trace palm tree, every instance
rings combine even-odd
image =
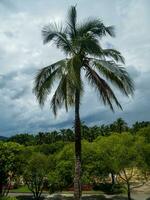
[[[43,106],[47,97],[50,93],[54,83],[58,84],[51,100],[51,108],[56,116],[59,108],[65,106],[67,112],[69,107],[74,106],[75,110],[75,165],[74,188],[74,195],[76,200],[79,200],[81,196],[81,141],[80,113],[79,114],[81,98],[84,91],[84,81],[83,76],[88,80],[90,85],[97,90],[99,96],[104,104],[109,106],[112,111],[114,108],[113,103],[121,109],[122,108],[113,91],[109,85],[109,82],[118,88],[121,92],[127,96],[133,93],[133,83],[126,70],[120,66],[120,63],[124,63],[124,59],[119,51],[112,49],[103,49],[100,44],[100,39],[108,35],[114,37],[114,29],[111,25],[106,27],[99,19],[90,19],[80,24],[77,21],[76,7],[72,6],[69,11],[67,22],[65,27],[56,25],[52,23],[44,27],[42,31],[43,39],[44,43],[53,42],[56,46],[58,48],[64,52],[65,58],[41,69],[36,76],[34,86],[34,91],[40,105]]]
[[[110,125],[110,129],[113,131],[115,131],[119,133],[123,133],[121,132],[126,131],[129,129],[127,124],[122,118],[118,118],[117,120]]]

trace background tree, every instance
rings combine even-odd
[[[83,140],[82,143],[83,148],[82,159],[82,181],[84,184],[88,184],[92,185],[94,182],[94,176],[95,164],[97,153],[96,155],[95,146],[93,145],[94,144],[85,140]]]
[[[24,147],[16,143],[10,142],[0,142],[0,197],[3,196],[7,196],[9,191],[11,187],[12,181],[14,180],[16,173],[17,175],[18,170],[21,170],[22,161],[19,157]]]
[[[48,172],[48,165],[47,158],[44,154],[36,153],[37,154],[33,154],[29,160],[29,161],[23,174],[23,176],[24,180],[27,185],[29,190],[33,193],[34,198],[37,200],[39,200],[43,191],[44,187],[44,183],[46,179],[46,176]]]
[[[12,136],[7,140],[9,141],[19,143],[19,144],[27,146],[35,144],[34,143],[34,136],[31,134],[25,133],[23,134],[17,134],[13,136]]]
[[[65,145],[66,144],[62,141],[60,141],[50,144],[46,144],[38,145],[34,146],[34,151],[36,152],[40,152],[48,156],[49,155],[54,154],[61,151]]]
[[[146,143],[150,143],[150,125],[144,128],[139,129],[136,133],[136,135],[144,137]]]
[[[108,177],[109,174],[111,174],[112,182],[112,190],[114,185],[114,184],[121,181],[125,184],[128,196],[128,199],[131,200],[131,192],[133,188],[138,187],[139,187],[144,184],[143,177],[141,174],[140,170],[139,165],[143,166],[143,157],[142,153],[143,151],[142,149],[144,145],[143,140],[142,138],[135,137],[129,133],[122,133],[121,135],[117,133],[113,133],[113,134],[107,137],[98,137],[94,143],[94,145],[96,152],[97,156],[95,156],[95,168],[94,172],[98,178],[98,176],[102,177],[104,176]],[[133,184],[134,180],[139,174],[140,179],[138,184]]]
[[[98,19],[92,19],[80,24],[77,21],[76,7],[72,6],[69,11],[66,27],[60,27],[52,23],[44,27],[42,32],[45,44],[46,43],[53,41],[57,47],[65,53],[66,58],[59,61],[40,70],[37,75],[35,80],[34,89],[35,94],[40,104],[43,105],[53,86],[53,84],[57,79],[58,84],[51,101],[51,106],[55,115],[56,115],[58,109],[65,105],[67,111],[69,106],[75,106],[75,166],[74,189],[74,195],[76,200],[81,198],[81,138],[80,115],[79,111],[81,99],[84,90],[83,88],[82,71],[92,87],[96,89],[104,104],[110,106],[111,110],[113,110],[113,102],[120,108],[122,108],[109,84],[106,79],[116,86],[121,92],[127,96],[133,93],[133,83],[125,69],[117,63],[124,63],[124,59],[119,51],[112,49],[103,49],[100,44],[99,39],[101,39],[107,35],[115,36],[113,26],[106,26]]]
[[[120,145],[120,149],[119,147],[118,152],[117,161],[116,159],[118,170],[120,170],[119,175],[119,177],[123,180],[126,185],[128,197],[128,200],[131,200],[131,192],[133,188],[141,186],[141,184],[136,185],[132,185],[133,180],[140,172],[141,171],[137,170],[139,163],[143,162],[143,158],[141,156],[140,152],[142,148],[141,144],[137,146],[136,142],[135,144],[135,139],[132,135],[128,134],[123,134],[121,138]],[[142,179],[142,175],[141,178],[140,183]],[[143,183],[142,184],[143,186]]]
[[[97,153],[95,166],[96,170],[95,169],[97,176],[109,177],[108,176],[110,173],[111,175],[112,187],[116,182],[116,178],[115,178],[118,171],[116,164],[117,157],[118,151],[118,147],[120,140],[120,136],[117,134],[113,133],[111,136],[107,137],[99,137],[95,140],[94,145],[96,149],[96,153]]]
[[[111,133],[110,125],[108,125],[102,124],[100,127],[100,135],[103,136],[109,136]]]
[[[146,128],[144,127],[150,126],[150,122],[148,121],[137,122],[139,121],[135,122],[132,126],[131,131],[133,133],[135,133],[141,129],[142,128]]]
[[[70,144],[65,145],[62,150],[54,154],[53,153],[53,158],[49,157],[49,168],[50,170],[48,176],[48,181],[49,189],[50,193],[57,191],[62,191],[64,188],[64,190],[69,187],[72,187],[73,183],[73,174],[74,158],[73,160],[74,155],[74,151],[73,144],[70,143]]]
[[[73,142],[74,140],[74,134],[72,130],[70,129],[61,129],[60,132],[61,138],[64,142],[68,141]]]
[[[97,126],[95,126],[89,127],[82,122],[81,125],[81,139],[84,139],[90,142],[93,142],[94,140],[95,139],[99,136],[97,135],[101,135],[101,129]]]
[[[127,129],[129,129],[127,124],[122,118],[118,118],[117,120],[110,125],[110,129],[112,132],[116,132],[121,133],[127,131],[129,130]]]

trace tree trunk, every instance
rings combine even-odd
[[[130,184],[131,183],[127,182],[127,190],[128,196],[128,200],[132,200],[131,197]]]
[[[3,185],[0,181],[0,198],[2,196],[3,192]]]
[[[77,90],[75,96],[75,167],[74,184],[74,199],[76,200],[80,200],[82,194],[81,183],[81,134],[80,117],[79,113],[80,101],[80,94]]]
[[[115,185],[116,182],[114,173],[112,171],[111,174],[112,185]]]

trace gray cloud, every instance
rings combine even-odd
[[[12,10],[16,9],[15,3],[14,5],[13,2],[10,0],[1,0],[0,3],[1,7],[0,8],[3,8],[7,10],[8,9]]]

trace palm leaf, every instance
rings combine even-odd
[[[75,6],[71,6],[71,7],[68,14],[68,27],[69,25],[68,31],[72,39],[75,37],[76,33],[76,28],[77,18],[76,7]]]
[[[93,59],[93,64],[99,71],[101,73],[110,81],[122,92],[127,96],[131,94],[132,96],[134,89],[134,85],[132,80],[129,75],[125,69],[126,68],[121,67],[115,63],[111,61],[107,61],[103,60]]]
[[[72,83],[77,90],[82,91],[83,91],[83,83],[81,77],[81,71],[82,63],[80,59],[80,55],[76,55],[74,56],[70,59],[68,59],[67,65],[67,69],[68,75],[70,80],[72,80]]]
[[[65,105],[66,111],[68,111],[68,105],[70,106],[74,104],[74,99],[75,89],[70,80],[69,79],[67,74],[63,74],[62,77],[54,94],[51,101],[51,107],[53,111],[54,115],[57,115],[57,110],[63,106],[64,103]]]
[[[54,24],[50,24],[46,26],[45,25],[42,31],[43,41],[44,44],[49,43],[47,42],[53,41],[57,47],[61,49],[67,53],[68,55],[68,52],[73,52],[73,50],[69,41],[67,37],[67,35],[65,31],[64,30],[63,32],[61,27],[59,31],[58,27]]]
[[[88,20],[84,23],[79,26],[78,26],[77,30],[78,36],[82,37],[87,34],[90,34],[100,37],[106,36],[107,34],[113,37],[115,36],[114,27],[112,26],[107,27],[105,26],[104,25],[99,19],[90,19]]]
[[[117,62],[121,62],[121,63],[125,64],[125,60],[123,56],[122,56],[120,52],[114,49],[103,49],[102,53],[103,55],[104,56],[112,59]]]
[[[89,54],[95,56],[99,56],[101,53],[101,49],[98,39],[91,35],[84,35],[86,36],[80,37],[75,41],[74,42],[74,46],[80,49],[80,52],[86,52],[84,53]]]
[[[110,87],[106,82],[106,81],[99,76],[96,71],[93,70],[90,66],[86,65],[85,67],[86,71],[86,76],[88,79],[90,84],[97,90],[100,95],[101,99],[102,98],[104,105],[109,105],[111,110],[113,111],[114,110],[113,103],[114,102],[121,110],[122,108],[114,93]]]
[[[61,76],[64,67],[65,67],[67,60],[65,59],[63,60],[61,60],[40,70],[37,74],[35,80],[33,91],[35,94],[41,106],[44,105],[45,100],[50,92],[52,87],[55,80]]]

